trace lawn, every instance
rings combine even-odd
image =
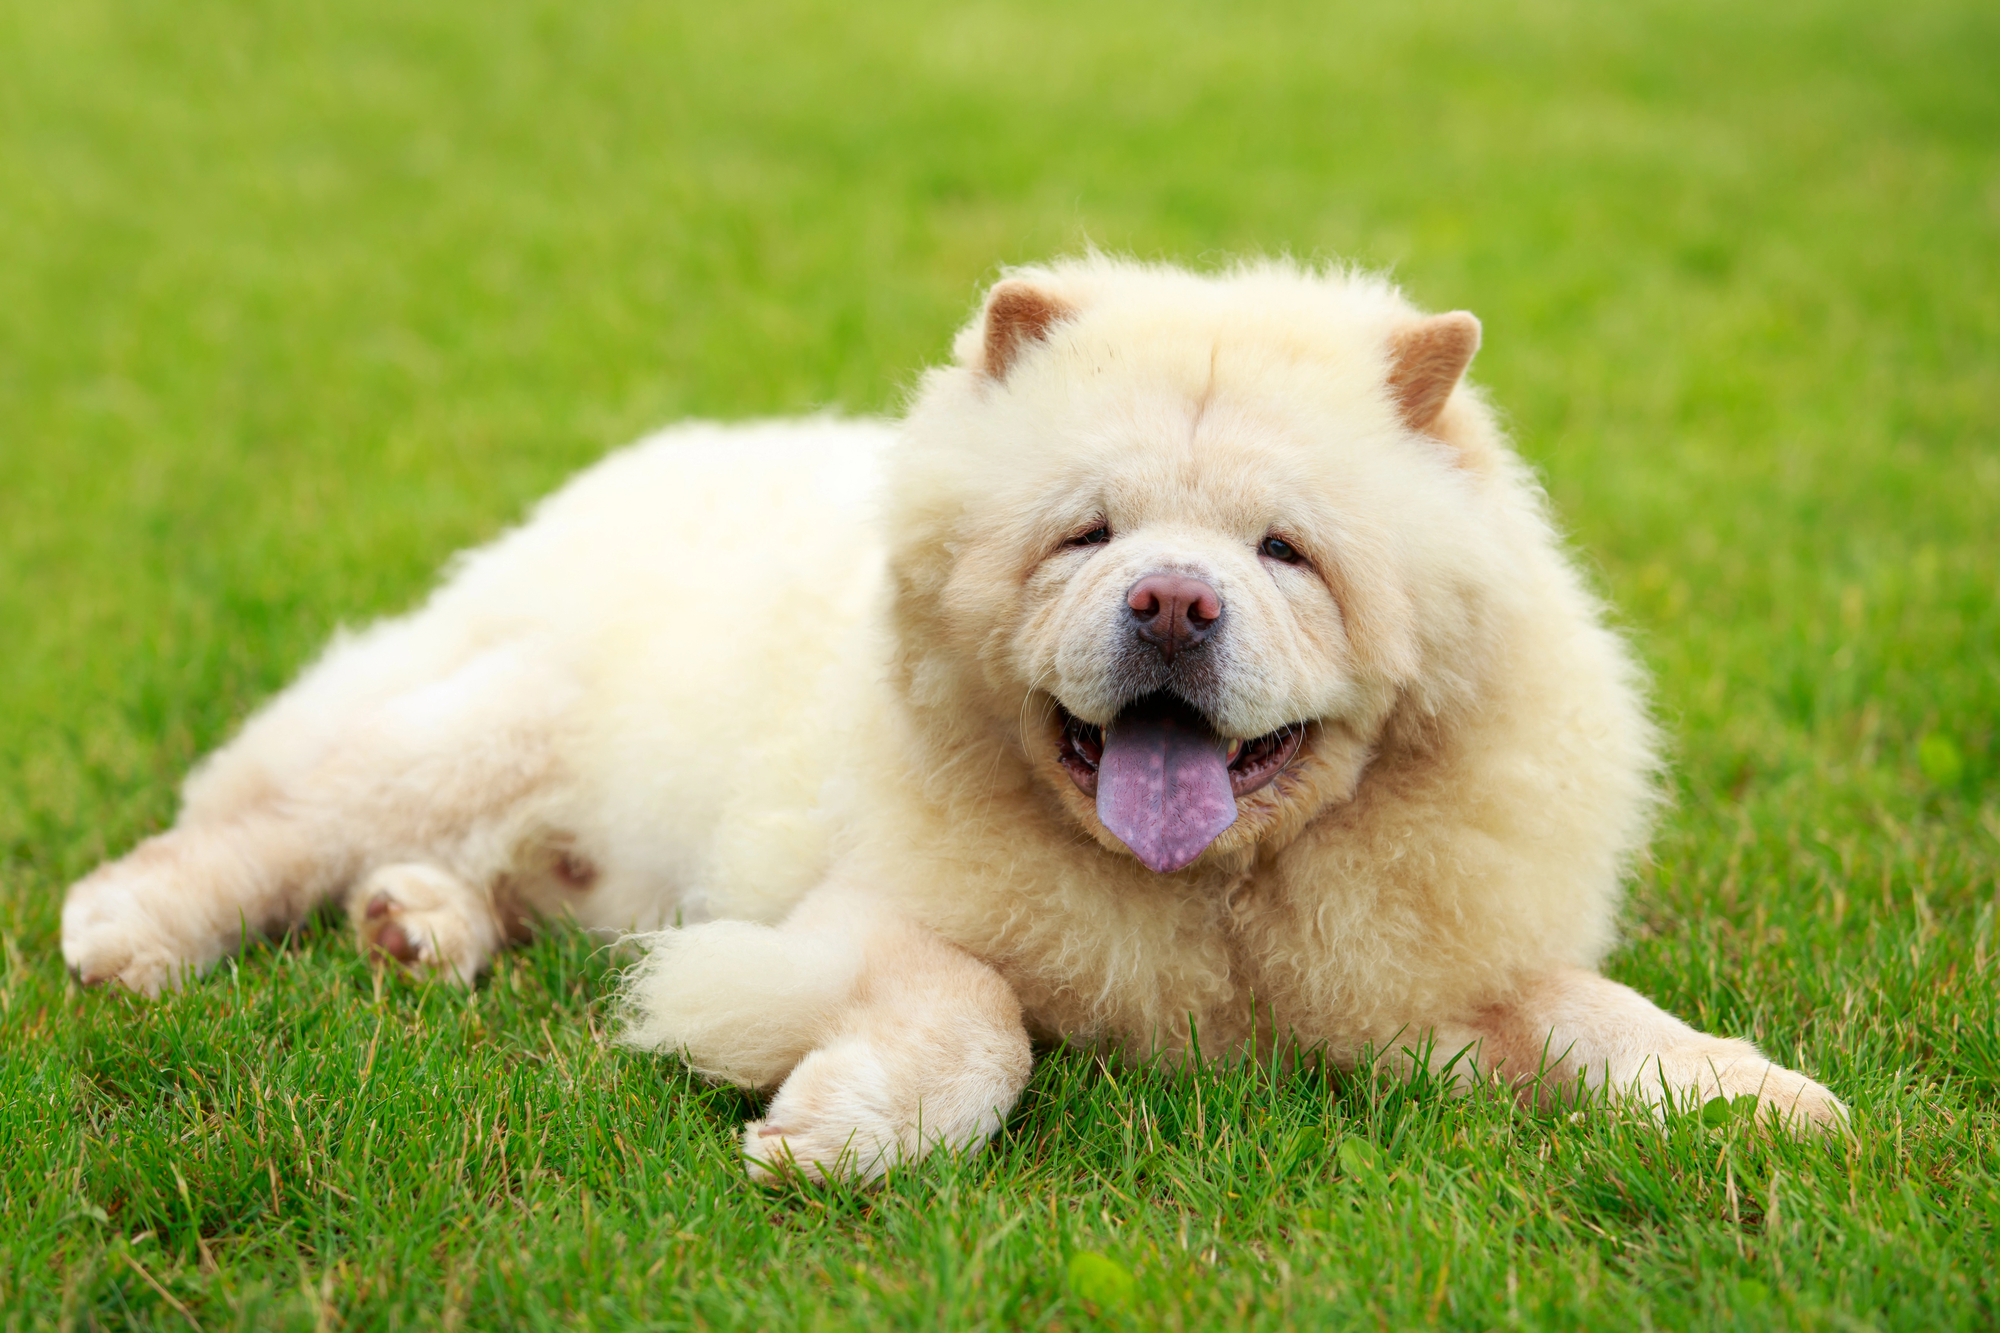
[[[1990,1328],[2000,1323],[2000,734],[2000,9],[1976,0],[1299,3],[745,4],[0,2],[0,1325],[104,1327],[1387,1328]],[[331,916],[157,1005],[71,984],[57,954],[63,885],[172,819],[178,778],[346,624],[409,605],[452,551],[496,533],[571,470],[669,419],[893,409],[999,268],[1087,245],[1201,263],[1269,250],[1390,267],[1422,304],[1477,311],[1488,338],[1476,366],[1654,674],[1677,799],[1632,886],[1614,974],[1706,1029],[1751,1036],[1850,1101],[1850,1142],[1768,1141],[1740,1121],[1538,1114],[1370,1076],[1170,1075],[1053,1054],[990,1153],[900,1173],[877,1192],[754,1189],[733,1154],[746,1100],[607,1041],[613,958],[565,931],[510,956],[470,995],[378,975]]]

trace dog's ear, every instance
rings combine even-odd
[[[1044,339],[1052,325],[1074,313],[1072,307],[1024,279],[1005,279],[990,290],[985,304],[982,369],[995,380],[1002,379],[1026,343]]]
[[[1476,317],[1462,310],[1426,318],[1397,330],[1390,339],[1391,366],[1387,383],[1403,423],[1413,431],[1429,432],[1480,346],[1481,326]]]

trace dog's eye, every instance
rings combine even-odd
[[[1296,563],[1302,558],[1299,552],[1290,544],[1281,538],[1274,535],[1265,537],[1259,548],[1261,554],[1268,558],[1287,563]]]
[[[1069,539],[1065,544],[1071,547],[1091,546],[1110,542],[1111,533],[1107,525],[1100,525],[1092,529]]]

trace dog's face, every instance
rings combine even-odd
[[[1166,295],[1174,309],[1133,303],[1057,276],[1005,282],[991,294],[962,368],[935,376],[913,414],[898,479],[904,526],[929,508],[928,538],[898,553],[907,628],[927,640],[911,688],[1013,728],[1023,757],[1090,833],[1162,873],[1255,844],[1351,793],[1382,720],[1467,616],[1463,570],[1478,559],[1476,487],[1454,449],[1428,433],[1476,345],[1477,325],[1465,315],[1426,321],[1391,306],[1342,325],[1335,311],[1269,311],[1222,282]],[[1415,388],[1395,381],[1414,341],[1433,361]],[[1385,290],[1359,289],[1381,306]]]

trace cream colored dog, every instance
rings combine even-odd
[[[343,639],[189,779],[178,825],[73,886],[63,913],[63,954],[81,976],[154,994],[340,892],[372,948],[466,982],[536,917],[566,913],[589,928],[658,930],[626,983],[626,1039],[775,1097],[744,1140],[754,1171],[869,1176],[938,1147],[976,1148],[1001,1125],[1029,1077],[1031,1037],[1146,1051],[1275,1054],[1303,1046],[1345,1063],[1371,1047],[1466,1078],[1496,1075],[1539,1097],[1578,1083],[1651,1103],[1746,1092],[1794,1124],[1838,1124],[1846,1112],[1827,1090],[1738,1041],[1702,1035],[1592,970],[1610,946],[1621,872],[1647,836],[1657,762],[1636,668],[1552,534],[1542,495],[1462,376],[1480,339],[1470,314],[1420,315],[1382,281],[1269,264],[1213,278],[1095,258],[1014,273],[997,285],[900,425],[831,421],[675,428],[603,461],[544,504],[527,525],[467,558],[421,611]]]

